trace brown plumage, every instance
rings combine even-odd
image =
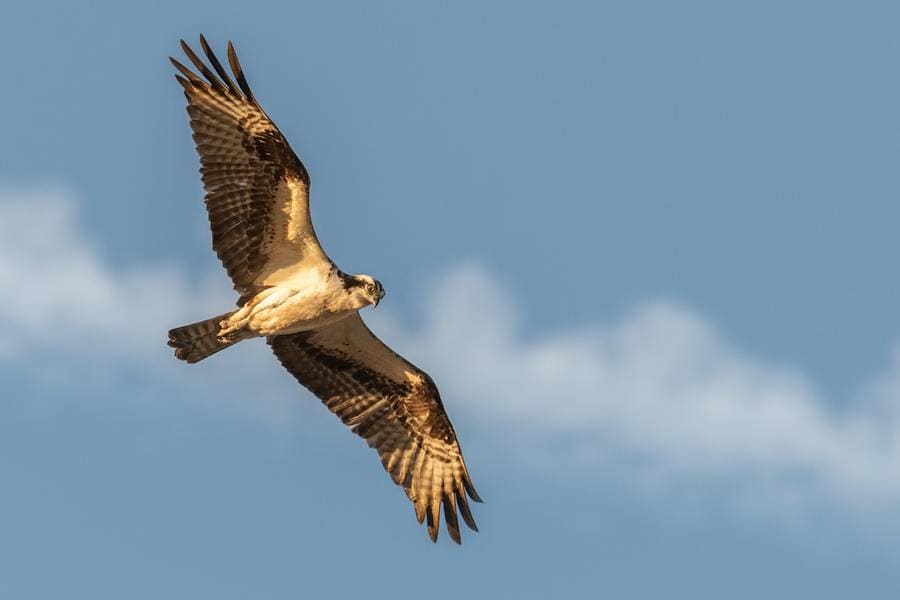
[[[169,333],[169,345],[176,348],[176,357],[192,364],[204,359],[240,340],[223,340],[219,338],[220,323],[229,316],[229,312],[209,319],[172,329]]]
[[[230,41],[227,48],[230,76],[201,35],[200,42],[211,69],[182,40],[182,49],[199,74],[171,58],[188,101],[187,107],[200,161],[214,248],[239,293],[238,310],[169,331],[169,345],[176,348],[176,357],[193,364],[243,339],[265,335],[279,361],[303,385],[320,398],[331,411],[378,452],[385,469],[413,502],[418,521],[426,521],[432,542],[437,540],[441,511],[451,538],[461,543],[458,514],[471,529],[478,531],[467,499],[480,502],[465,465],[455,433],[432,378],[384,345],[365,325],[357,311],[364,306],[377,304],[385,294],[380,283],[368,276],[347,276],[328,258],[316,238],[309,212],[309,177],[307,171],[252,93]]]
[[[438,390],[429,376],[392,351],[371,333],[357,313],[332,325],[306,332],[270,337],[269,342],[277,358],[301,383],[319,397],[331,411],[378,452],[383,465],[396,483],[401,486],[414,504],[419,522],[427,517],[429,535],[436,541],[442,507],[450,537],[460,543],[457,508],[468,526],[477,531],[466,497],[481,502],[469,476],[452,426],[444,410]]]
[[[257,102],[245,78],[232,44],[227,45],[229,62],[238,82],[236,87],[201,35],[201,44],[216,73],[212,72],[185,42],[180,42],[185,54],[206,79],[202,78],[173,58],[169,59],[183,76],[175,75],[184,88],[193,136],[201,162],[201,176],[206,192],[205,200],[211,227],[213,247],[242,298],[250,296],[281,270],[311,261],[329,261],[317,239],[309,214],[309,177],[306,169],[275,125]]]

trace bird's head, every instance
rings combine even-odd
[[[368,275],[343,275],[343,281],[344,287],[350,296],[351,303],[354,309],[359,309],[370,305],[377,306],[385,294],[384,288],[380,282]]]

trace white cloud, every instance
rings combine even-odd
[[[189,374],[186,365],[175,360],[166,344],[167,329],[227,310],[235,301],[226,278],[215,274],[195,282],[183,271],[168,265],[141,265],[117,272],[103,259],[77,222],[76,204],[67,190],[56,188],[0,189],[0,325],[0,372],[6,380],[25,376],[46,392],[42,396],[59,404],[73,397],[103,398],[102,391],[116,391],[106,395],[117,404],[128,402],[157,403],[160,397],[189,397],[273,423],[281,423],[294,414],[295,397],[274,394],[256,399],[251,407],[241,400],[253,375],[272,372],[266,353],[238,351],[211,369],[204,365]],[[208,373],[215,369],[218,386],[212,389]]]
[[[0,191],[0,282],[6,325],[37,337],[44,343],[48,338],[57,339],[62,329],[72,336],[94,335],[102,337],[118,337],[125,333],[140,337],[150,333],[163,319],[182,318],[188,313],[193,302],[209,302],[223,299],[222,287],[205,282],[193,289],[184,284],[185,276],[172,268],[157,266],[137,268],[118,274],[104,263],[77,224],[73,201],[63,189],[42,190],[6,190]]]
[[[714,326],[688,308],[661,301],[639,306],[616,324],[591,324],[539,338],[526,337],[517,305],[481,267],[464,266],[451,270],[429,297],[424,325],[411,330],[379,310],[367,317],[386,338],[437,378],[453,417],[472,427],[466,438],[491,439],[527,465],[537,465],[561,476],[595,480],[616,467],[633,479],[686,487],[725,482],[738,503],[788,512],[826,504],[862,512],[900,502],[900,348],[887,371],[862,389],[849,408],[837,413],[802,372],[745,354],[718,334]],[[42,380],[52,370],[68,381],[92,363],[96,372],[142,369],[149,380],[177,378],[177,386],[197,385],[197,377],[185,378],[163,344],[165,329],[232,302],[219,273],[196,285],[176,269],[154,266],[115,271],[100,258],[74,220],[73,203],[61,191],[13,192],[0,193],[0,356],[7,365],[39,364]],[[228,351],[240,357],[213,361],[204,368],[226,378],[226,388],[278,368],[265,352]],[[252,406],[240,406],[242,394],[235,392],[232,404],[249,415],[263,411],[267,420],[276,422],[290,416],[297,395],[284,393],[283,403],[254,396]],[[41,235],[33,234],[36,215],[40,215]],[[245,378],[229,374],[238,363]]]
[[[589,325],[537,339],[528,339],[517,316],[518,307],[482,268],[470,266],[453,269],[432,294],[424,327],[411,333],[385,323],[400,346],[433,370],[448,397],[501,430],[505,439],[516,438],[523,454],[550,453],[542,462],[570,474],[601,464],[607,470],[612,460],[635,476],[675,486],[715,481],[729,484],[741,504],[780,509],[826,504],[863,510],[894,506],[900,498],[900,349],[890,369],[863,390],[847,409],[837,413],[802,372],[748,356],[721,337],[710,323],[687,308],[664,302],[645,303],[615,325]]]

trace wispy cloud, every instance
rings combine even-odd
[[[43,391],[41,397],[58,405],[74,398],[110,399],[117,404],[140,402],[160,405],[159,398],[188,398],[277,424],[291,419],[295,396],[247,394],[253,376],[272,372],[266,352],[239,352],[215,365],[200,368],[190,377],[184,364],[174,360],[165,340],[169,328],[209,316],[233,305],[234,297],[226,278],[216,274],[198,280],[172,265],[137,265],[118,272],[103,258],[78,222],[77,205],[71,193],[62,188],[0,188],[0,321],[0,373],[5,383],[26,379]],[[12,397],[24,390],[17,385],[3,394]],[[252,405],[241,399],[253,395]]]
[[[382,312],[367,315],[379,334],[436,376],[453,416],[472,425],[474,435],[498,444],[519,461],[574,480],[595,479],[612,469],[633,478],[675,486],[725,482],[736,502],[799,512],[823,504],[863,512],[900,502],[900,348],[883,375],[861,387],[859,394],[838,413],[803,372],[748,355],[720,335],[709,321],[686,307],[659,301],[638,306],[616,323],[592,323],[537,338],[525,329],[518,304],[485,269],[472,265],[452,268],[427,297],[422,326],[412,328]],[[0,192],[0,359],[9,368],[22,369],[43,380],[49,371],[83,384],[85,367],[105,372],[114,387],[116,370],[133,373],[136,367],[148,373],[144,386],[160,385],[154,378],[170,379],[179,367],[162,344],[167,327],[206,315],[196,312],[228,305],[232,299],[217,273],[198,285],[174,268],[149,264],[117,272],[104,261],[77,224],[73,201],[62,191]],[[277,369],[266,353],[257,348],[241,353],[241,362],[218,358],[202,368],[226,380],[227,387],[245,385],[251,374],[238,379],[232,371]],[[282,405],[255,401],[239,408],[243,412],[264,411],[273,422],[289,414],[297,395],[289,394]],[[35,216],[40,215],[41,235],[33,235]],[[178,385],[190,386],[192,378],[178,378]],[[241,393],[233,393],[233,404],[240,404]]]
[[[3,330],[0,334],[8,345],[13,341],[19,346],[58,344],[80,339],[78,351],[123,352],[127,355],[148,349],[144,344],[123,344],[115,350],[101,347],[112,340],[159,338],[159,324],[186,316],[192,304],[223,300],[222,287],[206,282],[188,287],[184,274],[173,268],[159,265],[142,266],[116,273],[102,259],[77,222],[74,203],[70,195],[63,189],[0,190],[0,299],[3,305]]]
[[[423,327],[413,333],[390,322],[385,324],[400,346],[432,369],[451,399],[503,434],[502,439],[517,445],[522,457],[582,478],[592,464],[628,472],[630,476],[668,486],[717,482],[731,490],[727,495],[745,507],[797,511],[826,506],[864,510],[893,507],[900,499],[900,350],[896,353],[890,369],[868,385],[840,412],[801,371],[747,355],[721,336],[712,324],[690,309],[667,302],[651,302],[637,307],[619,322],[588,324],[535,339],[523,327],[518,304],[479,266],[464,266],[451,270],[430,295]]]

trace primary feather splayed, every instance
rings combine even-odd
[[[378,304],[385,295],[381,283],[368,275],[347,275],[330,260],[317,240],[309,213],[309,173],[252,93],[232,44],[228,43],[228,60],[233,80],[201,35],[200,44],[210,67],[183,40],[180,45],[197,72],[171,58],[188,102],[187,109],[200,162],[213,246],[240,296],[235,311],[169,331],[169,342],[178,358],[193,364],[244,339],[264,336],[282,365],[371,447],[377,451],[386,470],[413,502],[418,522],[426,521],[432,542],[437,540],[441,511],[451,538],[460,544],[459,514],[470,529],[478,531],[467,500],[480,501],[470,478],[453,428],[432,378],[387,347],[365,325],[358,310]]]

